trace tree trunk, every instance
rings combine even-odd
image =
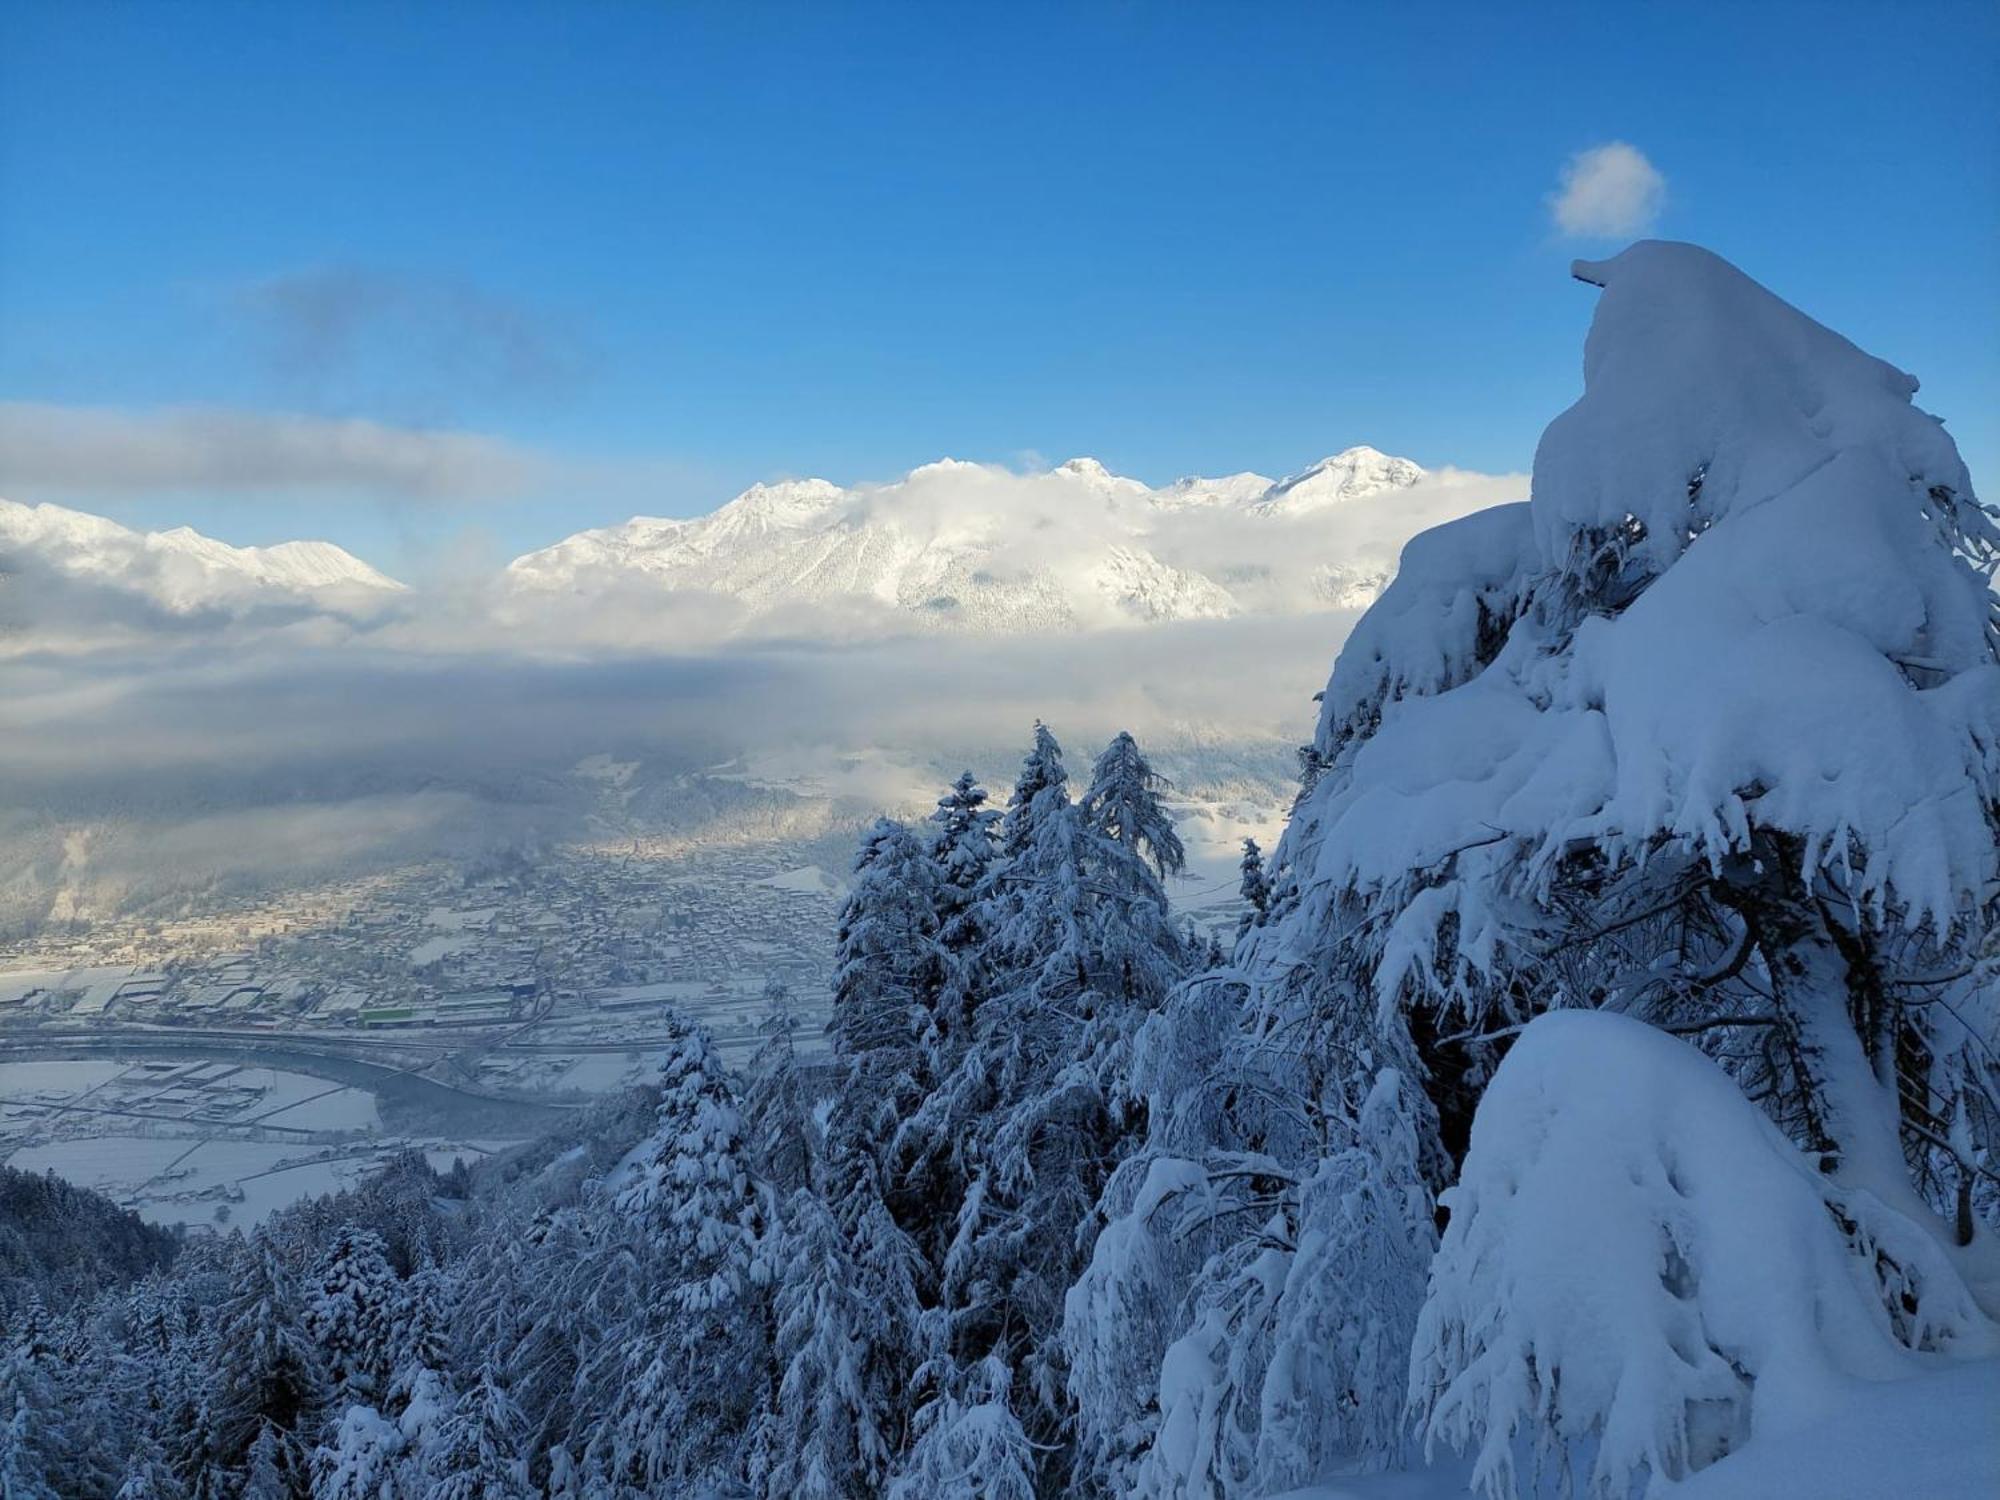
[[[1880,1079],[1849,1003],[1869,989],[1869,976],[1857,973],[1819,905],[1805,889],[1797,840],[1759,832],[1750,852],[1727,861],[1716,893],[1749,924],[1773,990],[1780,1027],[1794,1065],[1805,1145],[1819,1157],[1821,1169],[1845,1183],[1865,1187],[1905,1210],[1922,1205],[1909,1176],[1900,1143],[1900,1108],[1892,1078]]]

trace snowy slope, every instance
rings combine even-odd
[[[364,607],[401,591],[404,587],[333,544],[322,541],[291,541],[267,547],[235,547],[185,527],[144,534],[97,516],[48,504],[30,506],[0,499],[0,558],[11,572],[26,571],[138,595],[173,614],[188,614],[215,608],[233,611],[257,604],[306,602],[333,608]]]
[[[706,517],[688,520],[645,518],[582,533],[514,561],[506,578],[516,597],[594,595],[614,583],[727,596],[759,616],[798,606],[860,607],[930,628],[996,633],[1168,622],[1367,604],[1392,575],[1401,543],[1438,516],[1431,506],[1403,503],[1421,488],[1451,489],[1460,476],[1432,476],[1411,461],[1357,446],[1277,482],[1253,473],[1181,479],[1157,491],[1085,457],[1030,476],[949,459],[920,467],[892,484],[845,489],[818,478],[755,486]]]

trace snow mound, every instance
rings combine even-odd
[[[1535,512],[1538,539],[1549,562],[1560,563],[1576,538],[1636,522],[1645,530],[1638,547],[1657,572],[1668,566],[1704,526],[1788,492],[1845,450],[1873,449],[1892,459],[1896,478],[1971,493],[1965,469],[1940,423],[1910,404],[1919,382],[1806,316],[1709,251],[1687,244],[1643,240],[1606,262],[1576,262],[1575,275],[1603,289],[1584,351],[1585,396],[1548,426],[1536,457]]]
[[[1799,1431],[1882,1389],[1868,1383],[1907,1380],[1952,1354],[1991,1354],[1994,1332],[1929,1235],[1864,1193],[1836,1190],[1782,1137],[1721,1069],[1687,1044],[1631,1019],[1595,1012],[1552,1012],[1526,1027],[1482,1096],[1460,1182],[1441,1196],[1450,1213],[1412,1353],[1411,1393],[1430,1444],[1476,1449],[1475,1483],[1492,1497],[1512,1496],[1523,1451],[1537,1443],[1560,1465],[1579,1452],[1590,1461],[1590,1495],[1623,1497],[1637,1480],[1651,1496],[1756,1438]],[[1902,1327],[1892,1324],[1883,1293],[1850,1239],[1879,1247],[1904,1269]]]
[[[1896,1497],[1971,1497],[2000,1495],[2000,1361],[1983,1361],[1886,1386],[1860,1386],[1824,1417],[1789,1434],[1766,1439],[1694,1476],[1674,1492],[1678,1500],[1768,1500],[1785,1495],[1808,1496],[1813,1500],[1892,1500]]]

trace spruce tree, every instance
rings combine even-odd
[[[864,837],[853,867],[853,886],[837,925],[831,1032],[836,1057],[854,1073],[853,1106],[887,1114],[867,1128],[878,1139],[893,1129],[893,1122],[929,1084],[926,1050],[933,1036],[933,1011],[945,973],[938,945],[937,873],[921,842],[905,825],[883,818]]]
[[[1091,783],[1080,802],[1085,821],[1094,831],[1145,859],[1159,879],[1184,871],[1186,851],[1160,796],[1169,784],[1155,772],[1129,733],[1120,731],[1095,761]]]
[[[938,802],[932,816],[931,856],[938,868],[938,942],[946,952],[956,954],[976,947],[983,937],[976,924],[977,895],[998,852],[997,829],[1001,814],[985,805],[989,795],[969,770],[962,773]]]
[[[777,1356],[781,1372],[773,1430],[770,1493],[818,1500],[881,1493],[907,1417],[912,1351],[917,1335],[916,1252],[874,1192],[870,1164],[850,1154],[823,1183],[830,1201],[802,1189],[788,1203],[784,1267],[777,1289]]]
[[[663,1063],[657,1128],[640,1153],[632,1181],[617,1194],[616,1207],[634,1231],[652,1293],[640,1323],[626,1332],[623,1378],[594,1444],[615,1481],[644,1489],[722,1483],[739,1474],[746,1455],[743,1439],[767,1412],[771,1397],[770,1254],[774,1215],[769,1188],[753,1171],[743,1115],[706,1033],[682,1023]]]
[[[317,1352],[301,1325],[300,1298],[296,1282],[270,1241],[261,1239],[245,1247],[239,1257],[240,1289],[220,1308],[200,1445],[202,1476],[206,1483],[235,1472],[286,1495],[304,1495],[308,1485],[309,1456],[327,1400],[327,1378]]]
[[[905,1132],[943,1145],[952,1195],[933,1209],[946,1232],[927,1245],[939,1281],[941,1350],[931,1364],[934,1405],[983,1381],[984,1360],[1008,1372],[1007,1397],[971,1403],[989,1416],[1005,1407],[1027,1436],[1039,1484],[1064,1484],[1068,1457],[1059,1328],[1063,1298],[1095,1231],[1090,1218],[1098,1193],[1139,1127],[1124,1082],[1127,1049],[1140,1022],[1185,970],[1188,959],[1152,858],[1178,862],[1142,756],[1119,749],[1106,758],[1101,827],[1070,797],[1060,746],[1040,724],[1003,831],[1003,845],[1014,852],[994,864],[980,892],[982,985],[966,1045]],[[932,1442],[946,1442],[934,1412],[923,1419]]]
[[[1001,852],[1010,858],[1017,858],[1034,842],[1038,809],[1069,804],[1068,777],[1060,745],[1045,724],[1038,720],[1034,725],[1032,745],[1013,786],[1001,826]]]
[[[528,1481],[524,1447],[526,1423],[520,1411],[491,1368],[483,1370],[475,1386],[460,1399],[441,1426],[426,1457],[425,1471],[429,1500],[531,1500],[535,1493]]]
[[[750,1129],[752,1154],[760,1172],[776,1193],[786,1194],[806,1184],[810,1170],[809,1101],[798,1063],[796,1036],[801,1023],[789,989],[781,979],[772,978],[763,991],[764,1012],[757,1024],[762,1040],[747,1069],[744,1110]]]
[[[374,1402],[388,1383],[391,1330],[402,1291],[388,1263],[380,1235],[350,1224],[336,1231],[306,1289],[301,1320],[306,1334],[316,1343],[330,1383],[329,1397],[339,1404]]]
[[[1260,848],[1254,838],[1246,837],[1243,841],[1240,868],[1239,895],[1245,907],[1237,928],[1239,938],[1251,928],[1262,924],[1269,913],[1272,893]]]

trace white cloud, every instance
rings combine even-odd
[[[93,492],[188,488],[239,492],[247,490],[348,489],[397,496],[433,498],[480,498],[520,493],[544,474],[539,457],[503,440],[473,433],[400,427],[359,419],[342,420],[214,407],[173,407],[140,412],[28,402],[0,402],[0,490]]]
[[[1665,195],[1665,179],[1640,150],[1626,143],[1615,141],[1574,154],[1562,169],[1560,190],[1549,199],[1554,222],[1565,235],[1581,237],[1620,237],[1639,233],[1651,227],[1657,217]]]

